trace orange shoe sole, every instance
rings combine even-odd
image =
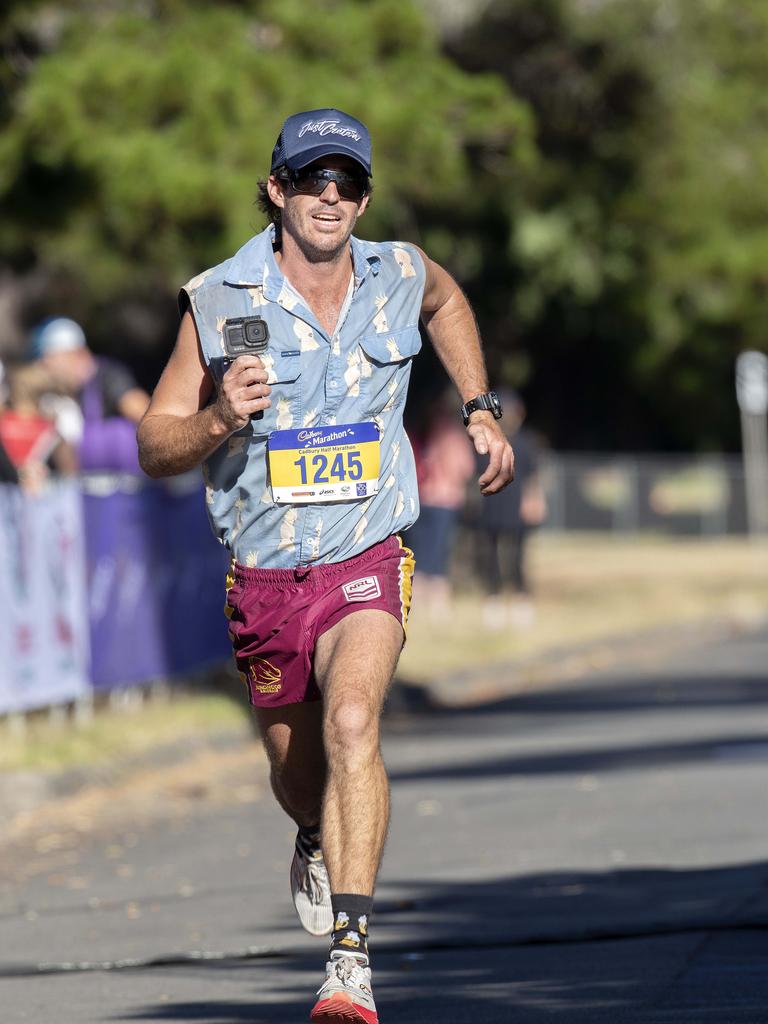
[[[379,1024],[378,1015],[352,1002],[351,997],[343,993],[339,993],[327,999],[319,1001],[314,1007],[310,1016],[310,1020],[319,1024],[360,1024]]]

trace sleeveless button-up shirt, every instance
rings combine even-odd
[[[353,278],[335,330],[328,335],[299,293],[281,273],[273,253],[274,228],[269,228],[246,243],[232,258],[190,280],[180,295],[182,309],[192,309],[205,361],[218,387],[226,368],[222,326],[228,317],[261,316],[269,327],[268,349],[262,358],[271,388],[271,407],[225,441],[203,465],[207,507],[214,532],[241,565],[264,568],[291,568],[316,562],[337,562],[354,556],[389,536],[408,528],[418,517],[418,495],[413,454],[403,427],[403,414],[412,360],[421,347],[418,326],[425,280],[424,262],[415,247],[399,242],[374,243],[351,238]],[[379,491],[369,499],[336,503],[287,505],[274,503],[267,473],[267,438],[272,430],[364,422],[372,421],[379,427],[381,450]]]

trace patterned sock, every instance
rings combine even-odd
[[[368,927],[372,909],[373,897],[359,894],[332,894],[331,899],[334,918],[334,924],[329,955],[336,953],[352,954],[368,961]]]

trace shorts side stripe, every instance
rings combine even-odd
[[[229,620],[234,612],[228,601],[228,594],[235,581],[235,559],[233,555],[230,562],[225,581],[225,595],[224,614]]]
[[[407,624],[412,598],[412,583],[415,566],[415,558],[412,551],[403,544],[401,537],[397,535],[398,542],[403,553],[399,561],[399,581],[400,613],[402,626],[405,634],[407,631]]]

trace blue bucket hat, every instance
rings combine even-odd
[[[347,155],[361,165],[367,175],[371,176],[371,143],[369,131],[363,123],[345,112],[332,108],[326,108],[296,113],[285,121],[273,151],[271,166],[271,174],[282,165],[295,172],[326,155]]]

